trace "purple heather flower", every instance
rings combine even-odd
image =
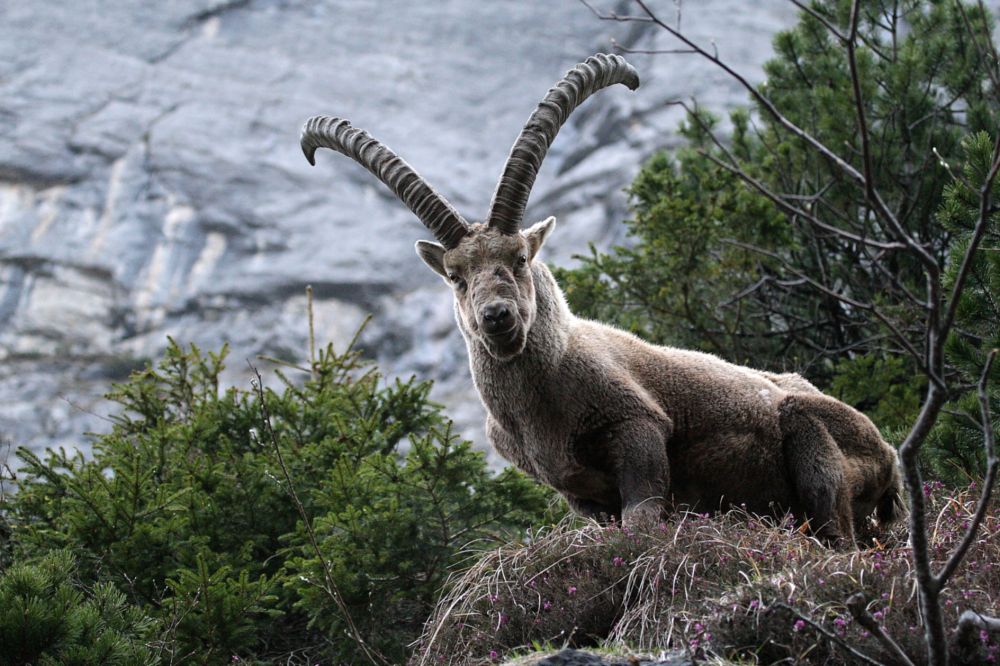
[[[543,610],[548,611],[552,606],[552,602],[547,600],[543,602]]]
[[[498,658],[498,654],[496,650],[491,650],[489,654],[489,658],[494,661]]]
[[[612,561],[613,566],[619,567],[624,565],[625,564],[625,560],[621,557],[619,556],[615,556]]]
[[[568,594],[568,595],[572,596],[576,594],[577,590],[577,586],[569,586],[567,590]]]
[[[805,621],[801,619],[797,619],[793,626],[793,631],[797,632],[802,630],[806,625]]]

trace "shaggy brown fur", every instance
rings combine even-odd
[[[824,395],[799,375],[769,373],[734,365],[708,354],[652,345],[626,332],[572,315],[549,269],[534,257],[556,222],[553,217],[513,237],[479,224],[452,250],[421,240],[418,254],[454,287],[457,320],[467,343],[474,380],[487,411],[487,435],[499,453],[527,473],[559,490],[578,513],[598,517],[652,514],[681,505],[703,511],[742,505],[756,513],[790,510],[811,524],[816,534],[827,542],[850,541],[861,522],[876,509],[883,524],[899,517],[901,485],[894,452],[867,417],[847,405]],[[483,314],[489,305],[510,312],[509,325],[498,330]]]
[[[733,365],[711,355],[652,345],[618,329],[572,316],[549,270],[535,257],[556,222],[552,217],[525,231],[520,228],[530,190],[550,144],[572,111],[597,91],[620,83],[634,90],[640,82],[634,69],[618,55],[596,54],[570,70],[548,93],[532,114],[512,148],[484,224],[471,225],[394,152],[342,118],[318,116],[308,120],[300,142],[310,163],[318,147],[327,147],[358,161],[391,188],[441,242],[417,242],[418,255],[453,287],[458,323],[468,345],[473,377],[487,411],[487,434],[497,450],[521,469],[558,489],[577,512],[594,516],[659,515],[663,509],[682,505],[704,511],[739,504],[756,513],[790,510],[809,521],[817,534],[828,541],[851,540],[858,525],[875,509],[881,522],[895,520],[901,507],[901,484],[895,454],[864,415],[825,395],[798,375],[769,373]]]

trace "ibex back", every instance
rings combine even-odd
[[[470,224],[393,152],[344,120],[326,117],[310,118],[302,132],[302,148],[311,163],[317,148],[326,146],[358,161],[392,189],[440,241],[418,241],[417,253],[452,288],[458,324],[467,344],[474,381],[487,411],[487,435],[498,452],[525,472],[559,490],[576,512],[599,518],[655,515],[679,505],[705,511],[741,504],[754,513],[791,510],[826,541],[851,540],[858,525],[875,510],[882,524],[896,519],[901,508],[901,483],[894,452],[865,415],[822,393],[799,375],[770,373],[731,364],[712,355],[653,345],[619,329],[573,316],[549,269],[536,257],[556,222],[551,217],[523,231],[521,225],[528,196],[547,149],[570,113],[597,90],[620,82],[635,90],[639,82],[635,70],[619,56],[599,54],[576,66],[548,92],[528,121],[512,149],[484,224]]]

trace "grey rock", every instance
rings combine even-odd
[[[555,654],[535,662],[535,666],[692,666],[694,662],[684,654],[684,650],[677,650],[656,658],[636,657],[601,656],[581,650],[569,649],[564,649]]]
[[[261,354],[306,354],[305,284],[315,285],[318,336],[344,346],[367,313],[375,313],[361,344],[390,374],[435,379],[434,395],[479,446],[483,416],[466,369],[465,350],[453,324],[449,293],[415,257],[411,246],[428,234],[390,193],[354,163],[324,150],[313,169],[298,151],[298,131],[305,118],[321,113],[348,117],[400,153],[471,220],[483,217],[507,152],[529,112],[566,69],[597,50],[610,50],[610,39],[645,48],[673,47],[665,35],[644,25],[601,22],[577,1],[506,3],[453,0],[431,3],[372,0],[187,0],[164,3],[50,0],[0,3],[0,439],[37,450],[50,446],[87,447],[86,431],[105,432],[110,404],[101,396],[132,367],[160,355],[168,335],[212,350],[228,339],[233,349],[227,382],[249,387],[245,361]],[[528,206],[529,221],[554,213],[562,222],[545,259],[564,266],[591,241],[602,247],[623,240],[624,187],[653,150],[675,145],[680,111],[666,101],[693,97],[717,111],[742,103],[746,95],[707,62],[688,56],[630,56],[644,81],[637,93],[614,89],[594,97],[575,114],[551,149]],[[723,56],[757,81],[774,32],[794,20],[790,3],[706,0],[685,7],[684,30],[705,44],[714,39]],[[605,3],[623,13],[629,3]]]

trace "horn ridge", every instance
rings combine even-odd
[[[401,158],[362,129],[353,127],[348,120],[326,116],[315,116],[304,124],[299,142],[309,164],[315,165],[315,151],[321,147],[329,148],[355,160],[385,184],[421,221],[446,248],[453,248],[469,231],[469,226],[454,207]]]
[[[556,85],[551,88],[527,121],[512,148],[494,194],[487,217],[488,225],[507,234],[518,233],[531,189],[549,147],[562,126],[574,110],[595,92],[620,82],[633,91],[639,86],[639,78],[635,69],[619,55],[597,54],[572,68]]]

